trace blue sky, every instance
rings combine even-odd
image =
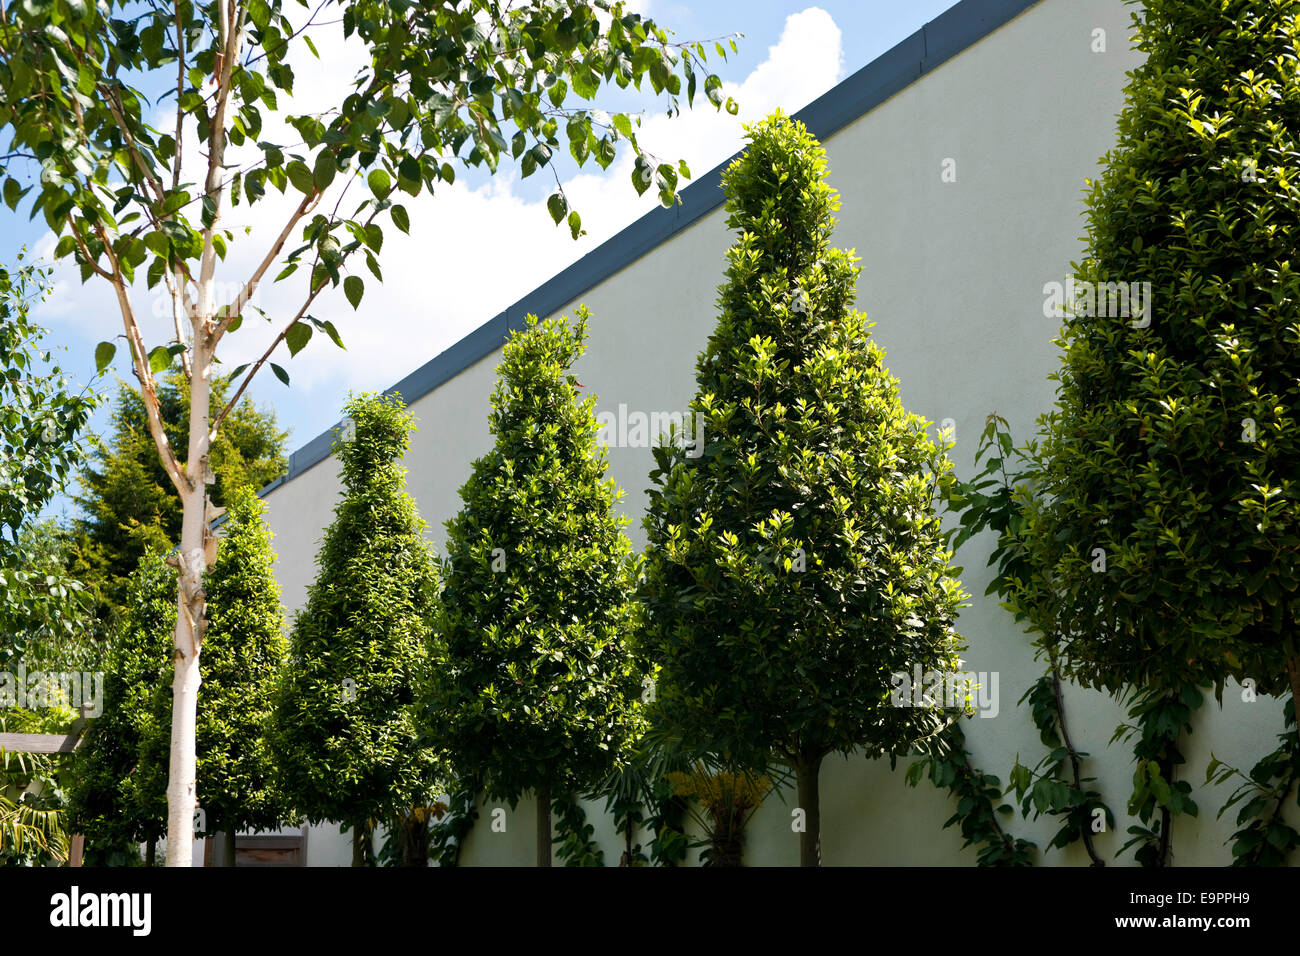
[[[543,203],[555,180],[539,175],[523,181],[504,164],[498,177],[458,169],[456,185],[408,204],[412,222],[410,238],[389,229],[381,262],[386,280],[381,288],[371,279],[359,313],[338,293],[321,297],[312,314],[333,320],[349,349],[340,351],[321,335],[292,360],[282,350],[278,361],[289,370],[294,384],[287,389],[265,369],[248,392],[260,406],[273,408],[295,449],[335,422],[350,390],[385,389],[656,205],[651,193],[638,198],[630,184],[631,157],[622,152],[606,174],[591,164],[580,172],[572,163],[558,169],[572,204],[582,212],[588,235],[576,242],[550,222]],[[716,113],[703,96],[681,118],[664,118],[665,99],[612,89],[598,96],[595,105],[610,111],[645,112],[640,141],[661,159],[686,159],[697,178],[741,147],[741,126],[779,107],[794,112],[955,4],[955,0],[824,0],[815,4],[766,0],[716,0],[707,4],[643,0],[633,5],[673,30],[679,40],[700,40],[740,33],[737,52],[724,63],[709,60],[741,107],[738,118]],[[120,318],[109,286],[98,278],[83,286],[74,269],[57,266],[52,296],[34,315],[50,332],[45,344],[65,348],[58,360],[80,384],[92,379],[94,344],[121,333]],[[322,60],[304,57],[295,64],[298,92],[292,110],[324,109],[346,91],[348,51],[337,26],[322,26],[312,33]],[[245,205],[227,212],[227,226],[237,229],[225,279],[234,289],[279,229],[282,210],[266,202],[250,212]],[[22,247],[39,256],[51,253],[54,242],[41,219],[29,222],[25,205],[16,214],[0,205],[0,259],[10,264]],[[221,356],[228,368],[260,353],[273,331],[259,321],[250,321],[223,342]],[[259,303],[280,325],[296,310],[302,291],[284,284],[259,294]],[[135,301],[138,314],[151,315],[152,345],[164,341],[169,312],[141,286]],[[112,372],[131,379],[123,348]],[[91,428],[107,424],[107,412],[100,412]]]

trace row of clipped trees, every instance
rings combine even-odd
[[[1041,774],[1016,764],[1012,787],[1063,822],[1053,847],[1074,841],[1100,806],[1066,733],[1059,686],[1067,679],[1131,698],[1136,734],[1132,840],[1144,865],[1166,865],[1174,817],[1196,811],[1177,745],[1204,693],[1231,680],[1284,697],[1283,745],[1243,776],[1234,857],[1245,862],[1282,862],[1300,840],[1285,818],[1300,779],[1294,697],[1300,690],[1297,593],[1295,305],[1300,289],[1291,259],[1299,203],[1279,158],[1294,154],[1300,121],[1289,53],[1299,33],[1296,2],[1147,0],[1136,27],[1145,63],[1132,74],[1115,150],[1088,197],[1088,250],[1076,272],[1087,283],[1150,282],[1145,320],[1087,309],[1066,315],[1056,405],[1016,461],[1009,434],[991,425],[985,480],[959,484],[921,419],[907,414],[854,302],[855,264],[829,243],[836,198],[824,181],[824,153],[804,128],[779,116],[750,129],[751,146],[725,173],[729,225],[739,233],[719,297],[720,321],[698,363],[693,408],[707,436],[699,458],[668,442],[656,450],[643,556],[636,556],[619,529],[588,399],[580,401],[568,369],[581,351],[586,323],[534,322],[507,345],[490,421],[497,447],[475,466],[441,566],[430,555],[398,468],[409,424],[395,402],[364,400],[350,406],[356,434],[341,447],[347,493],[321,558],[321,575],[298,622],[269,737],[296,812],[363,825],[387,815],[413,815],[441,785],[463,809],[467,789],[508,798],[539,793],[539,861],[550,861],[550,814],[557,794],[613,788],[615,815],[632,848],[628,778],[705,765],[722,774],[792,776],[805,817],[801,861],[819,861],[818,768],[830,752],[928,753],[932,778],[962,795],[957,815],[969,843],[989,833],[986,862],[1025,863],[1028,847],[996,826],[1000,782],[972,767],[951,712],[890,706],[891,673],[954,670],[963,645],[953,626],[964,596],[934,506],[940,498],[963,513],[964,531],[997,530],[995,589],[1030,631],[1049,672],[1027,697],[1050,755]],[[681,828],[681,808],[665,797],[642,820],[659,838]],[[647,677],[656,689],[651,703],[638,698]]]
[[[951,719],[941,709],[891,707],[891,673],[956,669],[960,643],[953,627],[961,592],[934,506],[951,466],[919,417],[906,413],[864,316],[852,309],[858,270],[851,255],[829,246],[837,195],[825,182],[825,152],[803,126],[778,114],[749,130],[750,146],[725,175],[730,226],[739,233],[719,300],[721,318],[698,365],[699,391],[691,406],[707,437],[697,458],[672,436],[657,449],[643,557],[624,534],[590,396],[583,398],[571,368],[584,349],[588,319],[531,321],[505,345],[490,418],[495,447],[474,464],[441,561],[434,557],[400,467],[413,425],[399,398],[360,396],[347,405],[347,427],[336,446],[345,490],[318,557],[318,575],[284,648],[267,532],[255,497],[235,496],[212,577],[199,736],[199,797],[205,833],[268,827],[289,816],[344,824],[354,834],[354,863],[367,862],[372,828],[382,821],[397,841],[396,857],[419,866],[429,857],[429,819],[443,813],[442,794],[470,791],[512,802],[536,795],[539,865],[552,861],[552,810],[571,820],[577,798],[630,776],[659,789],[663,806],[681,798],[662,789],[664,771],[708,767],[729,786],[772,772],[793,777],[805,817],[801,861],[820,863],[819,769],[833,751],[904,754]],[[83,774],[76,821],[105,846],[160,837],[165,819],[166,670],[158,670],[175,606],[174,577],[156,552],[138,571],[115,646],[113,706],[93,731],[87,758],[104,772]],[[649,826],[670,839],[682,828],[662,813]],[[630,853],[636,812],[630,802],[621,813]]]

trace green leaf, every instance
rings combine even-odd
[[[166,267],[166,263],[164,259],[160,257],[155,257],[149,266],[146,277],[147,287],[151,289],[155,287],[162,278]]]
[[[550,160],[552,153],[551,149],[545,143],[539,143],[531,148],[526,155],[525,160],[529,157],[535,162],[538,168],[544,167]]]
[[[170,245],[167,237],[163,232],[155,231],[150,231],[143,236],[143,242],[147,248],[161,258],[166,259],[170,253]]]
[[[364,282],[359,276],[353,275],[348,275],[344,281],[344,291],[347,299],[354,309],[358,308],[364,293]]]
[[[326,333],[337,347],[346,351],[346,349],[337,330],[331,321],[325,320],[320,323],[320,326]]]
[[[297,321],[288,330],[285,337],[286,344],[292,357],[299,353],[306,346],[312,335],[312,327],[301,321]]]
[[[316,191],[324,192],[332,182],[337,171],[337,161],[332,149],[323,149],[316,156],[313,174],[313,184]]]
[[[384,199],[392,190],[391,177],[385,169],[377,167],[368,174],[367,183],[373,194],[380,199]]]
[[[421,172],[419,162],[411,155],[404,156],[398,166],[399,186],[404,181],[408,183],[413,182],[418,183],[421,178]]]
[[[280,366],[274,363],[270,363],[270,366],[273,372],[276,376],[284,385],[289,386],[289,374]]]
[[[558,192],[551,195],[547,201],[547,208],[554,222],[558,225],[564,218],[568,208],[566,197],[561,193]]]
[[[172,365],[172,354],[167,346],[159,346],[151,350],[148,356],[149,365],[152,372],[156,374],[163,372]]]
[[[4,200],[11,210],[16,210],[16,207],[21,198],[23,190],[20,183],[16,179],[10,178],[5,181],[3,193]]]
[[[409,234],[409,218],[407,212],[403,206],[399,204],[393,206],[390,211],[393,223],[398,229],[404,233]]]
[[[718,76],[711,74],[705,80],[704,88],[706,96],[717,108],[723,106],[722,81]]]
[[[568,218],[568,222],[571,232],[572,238],[576,240],[584,232],[581,228],[581,220],[579,214],[575,211],[570,211]]]
[[[632,176],[634,187],[639,195],[643,195],[647,190],[653,181],[653,170],[649,162],[643,156],[638,156],[634,165]]]
[[[116,349],[116,344],[106,341],[98,344],[95,350],[95,358],[97,374],[102,374],[108,367],[115,355]]]
[[[314,177],[303,161],[294,160],[285,167],[285,172],[291,184],[301,192],[307,195],[312,195],[315,191]]]

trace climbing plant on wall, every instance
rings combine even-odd
[[[975,454],[975,465],[983,468],[972,480],[953,482],[946,495],[946,507],[960,516],[952,542],[956,549],[986,529],[997,535],[987,563],[996,569],[985,594],[997,594],[1022,623],[1034,614],[1034,634],[1054,633],[1056,605],[1046,598],[1026,610],[1007,603],[1013,588],[1042,572],[1031,560],[1023,540],[1026,502],[1034,495],[1033,448],[1016,449],[1007,421],[995,413],[988,416]],[[1017,760],[1010,773],[1008,791],[1014,790],[1025,819],[1048,815],[1061,819],[1061,825],[1048,846],[1061,849],[1080,841],[1094,866],[1105,865],[1092,837],[1099,818],[1110,828],[1114,825],[1113,814],[1082,769],[1088,754],[1076,748],[1069,734],[1061,673],[1053,642],[1036,639],[1036,654],[1047,659],[1047,672],[1028,689],[1018,704],[1029,703],[1031,718],[1048,752],[1030,768]],[[997,848],[1002,842],[1001,834],[986,826],[986,844]],[[971,809],[982,805],[973,800],[965,805]],[[987,859],[1002,860],[1000,851]]]

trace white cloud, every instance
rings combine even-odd
[[[581,172],[564,183],[572,204],[581,211],[588,234],[576,243],[552,223],[542,201],[525,200],[515,173],[505,169],[487,185],[474,189],[461,182],[419,199],[406,198],[412,226],[409,238],[387,225],[381,264],[386,282],[378,284],[359,260],[353,264],[368,286],[360,311],[354,312],[337,289],[321,294],[311,312],[317,318],[333,320],[348,347],[342,353],[320,335],[290,364],[283,348],[277,360],[290,368],[298,398],[337,409],[348,389],[388,387],[655,206],[653,191],[639,198],[631,187],[632,155],[625,150],[608,171]],[[665,159],[685,158],[697,177],[743,146],[742,123],[757,120],[778,106],[792,113],[834,85],[843,74],[841,34],[828,12],[812,7],[788,17],[778,43],[742,83],[724,83],[724,91],[741,105],[738,117],[714,111],[701,94],[695,108],[671,119],[661,114],[646,116],[638,134],[643,147]],[[322,108],[346,96],[360,58],[335,27],[312,33],[322,59],[303,53],[294,64],[296,76],[295,112]],[[236,231],[231,255],[217,270],[231,296],[279,230],[291,202],[271,191],[260,205],[229,209],[225,224]],[[228,368],[256,357],[297,307],[305,290],[305,268],[285,283],[263,286],[256,301],[275,321],[272,326],[249,313],[241,330],[224,341],[220,355]],[[61,269],[54,297],[42,310],[41,321],[91,341],[106,338],[103,310],[109,303],[102,282],[82,287],[72,270]],[[134,298],[141,315],[158,314],[147,322],[153,344],[164,340],[171,326],[170,312],[142,287]],[[200,179],[197,143],[187,143],[187,178]],[[275,138],[269,126],[263,138]],[[648,2],[633,5],[645,12]]]

